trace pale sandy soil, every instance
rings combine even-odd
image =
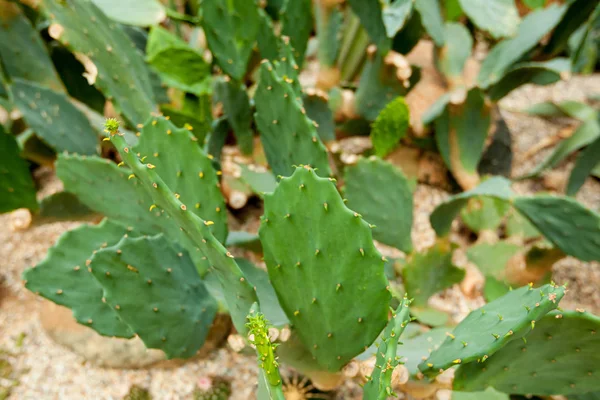
[[[74,227],[77,223],[58,223],[36,227],[25,231],[16,231],[10,228],[15,215],[0,215],[0,281],[4,280],[4,291],[0,295],[0,355],[10,361],[14,371],[8,380],[0,378],[0,386],[18,381],[8,400],[42,400],[121,399],[133,383],[148,388],[155,399],[188,399],[199,378],[214,375],[224,376],[232,380],[233,400],[252,399],[255,388],[257,370],[253,356],[237,354],[226,348],[213,351],[208,358],[189,362],[182,366],[170,369],[115,370],[95,367],[50,339],[42,329],[37,315],[41,301],[21,287],[20,275],[24,269],[40,261],[47,250],[62,233]],[[512,94],[502,102],[502,113],[512,132],[515,155],[514,175],[522,174],[546,156],[549,150],[543,150],[530,159],[524,159],[523,152],[544,137],[554,135],[570,121],[550,122],[510,111],[523,108],[544,100],[583,100],[587,94],[600,93],[600,75],[590,77],[577,78],[545,88],[525,87]],[[560,283],[569,282],[570,291],[561,304],[565,308],[581,307],[600,315],[600,263],[583,263],[570,257],[554,265],[555,279]],[[433,243],[435,236],[428,219],[431,212],[448,194],[438,189],[419,184],[415,197],[413,240],[418,249],[424,249]],[[468,299],[455,287],[436,297],[434,303],[441,304],[459,318],[482,303],[480,298]],[[600,183],[589,178],[576,198],[597,211],[600,207]],[[573,163],[571,159],[553,173],[552,186],[561,188]],[[356,384],[348,382],[336,397],[340,399],[360,399],[360,391]],[[548,189],[541,180],[516,184],[515,189],[523,193]],[[57,190],[61,184],[46,176],[42,196]]]

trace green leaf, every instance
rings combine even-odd
[[[519,26],[516,36],[506,39],[494,47],[489,53],[483,62],[477,79],[479,85],[482,89],[486,89],[492,85],[500,81],[514,63],[520,60],[529,51],[550,31],[559,23],[566,11],[566,6],[561,6],[554,4],[546,8],[537,10],[527,15],[523,20]]]
[[[359,213],[371,224],[376,225],[373,229],[373,237],[377,240],[406,252],[410,252],[412,248],[411,231],[413,219],[413,202],[411,185],[402,172],[391,164],[383,160],[374,157],[370,159],[361,158],[357,164],[346,169],[344,193],[348,200],[347,205]]]
[[[71,309],[75,318],[79,323],[92,328],[102,335],[129,338],[133,337],[134,333],[130,328],[108,304],[103,301],[103,288],[91,273],[90,263],[93,253],[102,248],[114,245],[126,235],[135,234],[120,225],[105,219],[100,225],[83,225],[63,234],[40,263],[24,272],[23,278],[26,282],[25,287],[29,290],[56,303],[67,307]]]
[[[575,195],[579,189],[584,183],[586,178],[591,174],[593,170],[600,162],[600,137],[593,142],[580,154],[570,175],[567,186],[566,193],[571,196]]]
[[[0,57],[2,61],[4,72],[11,78],[18,78],[34,82],[60,92],[64,92],[65,88],[55,70],[42,39],[20,8],[17,3],[5,0],[0,0]]]
[[[93,275],[101,285],[106,304],[112,308],[131,328],[142,340],[148,348],[157,348],[163,350],[169,358],[188,358],[194,355],[203,344],[207,335],[217,310],[217,303],[209,294],[187,253],[177,252],[162,235],[151,237],[143,237],[135,238],[125,237],[111,247],[102,248],[93,255],[90,266]]]
[[[35,187],[30,173],[28,163],[23,159],[19,155],[20,150],[15,137],[11,134],[5,133],[1,125],[0,127],[0,213],[11,211],[20,208],[28,208],[35,211],[38,207]]]
[[[373,124],[371,134],[371,139],[376,155],[383,158],[393,150],[398,144],[401,139],[405,137],[408,130],[410,118],[409,109],[403,97],[399,97],[386,105],[384,109],[380,112]]]
[[[556,55],[563,51],[567,48],[569,38],[593,13],[599,2],[598,0],[573,0],[568,3],[568,7],[561,20],[554,30],[544,50],[545,53],[552,55]]]
[[[484,230],[496,230],[501,223],[504,217],[510,209],[510,205],[506,201],[499,199],[483,197],[478,198],[473,198],[469,199],[467,206],[461,210],[461,216],[463,221],[473,232],[478,233]]]
[[[71,103],[66,95],[52,90],[34,83],[14,78],[11,88],[15,105],[21,112],[26,122],[36,133],[42,139],[58,152],[66,151],[85,155],[98,154],[99,143],[96,131],[92,127],[89,121],[83,113]]]
[[[465,276],[465,271],[453,265],[452,262],[453,247],[446,243],[439,242],[425,252],[412,254],[409,260],[402,270],[404,284],[409,297],[414,299],[414,305],[426,305],[428,300],[432,295],[452,286],[453,285],[462,281]]]
[[[157,0],[92,0],[95,5],[111,19],[120,23],[138,26],[146,26],[155,25],[166,19],[166,12],[161,3]]]
[[[514,0],[460,0],[462,9],[478,28],[487,31],[496,39],[514,36],[517,31],[520,21],[519,14]]]
[[[542,117],[568,117],[577,119],[583,122],[597,118],[598,112],[595,108],[581,102],[566,100],[558,103],[550,102],[552,101],[538,103],[524,110],[526,113]]]

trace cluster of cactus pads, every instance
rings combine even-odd
[[[19,110],[28,130],[14,137],[19,124],[0,128],[0,212],[27,207],[38,222],[74,218],[57,211],[56,202],[69,202],[78,217],[101,216],[101,223],[82,225],[62,235],[42,262],[24,271],[25,288],[71,310],[76,321],[108,337],[140,338],[148,348],[161,349],[168,358],[191,358],[201,349],[218,314],[229,314],[236,331],[255,350],[259,366],[258,399],[284,400],[286,376],[278,369],[282,363],[319,382],[353,376],[363,385],[365,400],[383,400],[413,386],[453,389],[452,397],[517,394],[582,396],[600,392],[600,318],[583,311],[563,311],[558,306],[567,289],[550,281],[553,263],[569,255],[584,261],[600,261],[600,215],[570,197],[545,194],[524,197],[513,192],[504,161],[501,124],[495,127],[496,102],[522,83],[555,83],[571,63],[563,56],[577,28],[591,36],[600,10],[597,0],[579,0],[535,8],[521,19],[512,1],[489,0],[490,6],[471,0],[440,2],[436,0],[273,0],[187,1],[179,12],[150,1],[163,17],[155,20],[148,14],[114,15],[102,0],[42,0],[37,9],[0,0],[0,106]],[[408,146],[437,151],[457,184],[467,190],[449,197],[435,208],[429,219],[437,237],[428,249],[413,241],[413,195],[420,176],[391,162],[393,153]],[[449,239],[456,218],[479,238],[465,253],[484,278],[479,288],[488,302],[453,327],[447,327],[448,316],[432,307],[432,297],[466,280],[469,271],[454,264],[459,247]],[[444,86],[423,112],[415,112],[409,99],[432,70],[410,65],[406,57],[425,33],[431,40],[435,74]],[[597,158],[590,155],[600,135],[596,112],[570,111],[584,122],[577,143],[570,143],[542,167],[553,166],[570,151],[589,145],[570,191],[576,191]],[[257,235],[229,231],[230,188],[259,197],[264,207]],[[55,167],[65,191],[38,203],[27,160]],[[370,147],[349,163],[336,158],[337,133],[370,133]],[[464,75],[477,30],[499,41],[487,54],[473,83]],[[235,141],[239,157],[269,167],[261,170],[242,165],[240,174],[227,171],[223,147]],[[221,382],[209,391],[196,390],[194,399],[226,399],[230,393],[228,382]],[[301,68],[318,59],[316,84],[303,82]],[[261,266],[237,255],[234,246],[258,253]],[[47,35],[41,37],[30,17],[46,20]],[[18,35],[31,38],[17,45],[4,39]],[[55,48],[50,56],[43,41],[47,36]],[[381,255],[385,247],[394,247],[394,258]],[[24,51],[37,55],[33,61],[23,58]],[[453,382],[441,384],[443,377],[454,374]],[[583,62],[575,50],[571,61]],[[68,54],[71,66],[58,55]],[[454,21],[469,18],[469,26]],[[360,373],[350,370],[360,362]],[[311,37],[315,17],[316,39]],[[130,25],[151,26],[148,31]]]

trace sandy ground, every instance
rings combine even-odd
[[[200,378],[208,376],[223,376],[232,380],[232,400],[252,399],[255,388],[257,370],[253,356],[237,354],[226,348],[213,351],[208,358],[189,362],[176,368],[167,369],[115,370],[95,367],[49,338],[41,327],[38,317],[41,301],[21,287],[20,275],[24,269],[40,261],[47,250],[63,232],[74,227],[77,223],[57,223],[37,227],[24,231],[16,231],[10,228],[17,216],[12,213],[0,217],[0,282],[4,281],[0,299],[0,356],[9,361],[13,370],[8,379],[0,377],[0,387],[16,382],[8,399],[31,400],[59,399],[63,400],[98,399],[121,399],[133,383],[148,388],[155,399],[190,399],[192,391]],[[512,94],[502,102],[502,113],[512,132],[515,155],[514,174],[518,175],[526,171],[546,156],[549,150],[544,150],[528,159],[523,156],[525,150],[545,137],[554,135],[572,121],[563,120],[549,122],[513,111],[547,100],[583,100],[587,94],[600,93],[600,75],[576,79],[543,88],[527,86]],[[570,291],[561,304],[565,308],[582,307],[600,314],[600,294],[596,289],[600,284],[600,265],[596,263],[583,263],[570,257],[555,265],[555,279],[560,283],[569,282]],[[413,240],[419,250],[433,244],[435,237],[428,220],[431,210],[448,195],[444,191],[419,184],[415,196]],[[548,189],[548,185],[561,189],[572,164],[570,159],[547,178],[515,185],[515,189],[523,193]],[[480,299],[469,300],[455,287],[436,297],[435,302],[446,305],[455,315],[464,315],[479,304]],[[576,198],[595,210],[600,209],[600,183],[589,178]],[[355,383],[347,383],[336,398],[343,399],[360,399],[360,391]],[[47,184],[40,195],[46,195],[60,188],[60,183],[46,176]]]

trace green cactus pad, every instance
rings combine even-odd
[[[506,266],[510,258],[522,249],[523,247],[506,241],[501,241],[493,244],[487,243],[477,243],[467,249],[466,253],[469,260],[476,265],[481,272],[487,276],[491,276],[497,279],[504,279],[506,274]]]
[[[210,65],[204,59],[201,53],[185,43],[182,45],[176,45],[165,48],[147,57],[148,62],[159,74],[164,83],[174,88],[200,96],[210,91]]]
[[[89,208],[78,199],[74,194],[66,192],[58,192],[45,197],[40,202],[40,209],[33,217],[33,223],[37,225],[62,221],[81,221],[86,220],[91,221],[101,216]]]
[[[297,99],[302,98],[302,87],[298,78],[300,69],[293,54],[293,50],[289,38],[284,36],[280,41],[279,58],[272,62],[277,76],[291,85]]]
[[[209,294],[186,252],[177,252],[162,235],[152,237],[124,238],[113,246],[101,249],[95,253],[89,266],[93,275],[101,285],[106,302],[131,328],[142,340],[147,347],[160,349],[164,351],[168,358],[178,357],[185,358],[193,356],[203,344],[217,310],[217,303]]]
[[[225,202],[219,187],[218,177],[211,160],[202,149],[196,138],[186,129],[180,129],[176,127],[169,121],[162,117],[149,120],[141,130],[142,134],[139,143],[133,149],[134,153],[139,154],[145,164],[155,166],[158,174],[172,191],[180,196],[180,200],[191,211],[205,220],[215,222],[210,228],[213,234],[220,242],[224,243],[227,235],[227,219]]]
[[[391,48],[391,42],[388,38],[383,18],[381,3],[377,0],[349,0],[348,2],[352,10],[360,19],[362,25],[369,35],[372,42],[377,45],[382,53],[386,53]]]
[[[236,80],[241,80],[246,72],[248,62],[259,31],[260,18],[256,1],[238,0],[225,1],[219,0],[207,0],[201,2],[202,22],[209,47],[220,67],[229,75]]]
[[[419,373],[418,365],[423,361],[427,359],[432,352],[438,348],[444,341],[447,336],[448,328],[435,328],[420,335],[402,341],[403,345],[402,347],[398,348],[398,355],[408,370],[411,377]]]
[[[259,13],[260,20],[259,29],[257,37],[257,44],[260,54],[263,59],[273,60],[277,58],[279,54],[279,47],[280,41],[274,30],[273,20],[271,18],[261,7]]]
[[[362,72],[356,93],[356,105],[358,114],[369,121],[374,121],[387,104],[399,96],[404,96],[409,91],[402,82],[398,80],[395,67],[386,65],[383,61],[383,55],[378,51],[372,58],[367,60]],[[411,85],[418,74],[411,75]]]
[[[498,392],[491,388],[489,388],[484,391],[476,392],[466,392],[452,391],[452,394],[450,400],[482,400],[480,399],[489,400],[509,400],[512,398],[507,394]]]
[[[514,206],[522,214],[549,240],[567,254],[585,261],[600,261],[600,214],[586,208],[574,199],[567,197],[558,197],[547,195],[538,195],[534,197],[519,197],[514,200]]]
[[[373,245],[371,230],[361,215],[346,208],[334,185],[328,179],[318,177],[314,170],[307,167],[298,167],[291,177],[282,179],[274,193],[265,195],[265,212],[259,232],[270,277],[282,307],[305,345],[322,368],[335,372],[371,344],[387,322],[387,314],[390,295],[386,287],[388,283],[383,270],[384,260]]]
[[[440,371],[456,365],[474,362],[484,362],[508,343],[525,336],[532,330],[535,323],[550,311],[556,309],[565,292],[565,288],[549,284],[535,289],[529,285],[512,291],[492,302],[472,312],[459,324],[438,349],[434,351],[428,359],[419,365],[419,369],[427,375],[436,375]]]
[[[71,103],[65,95],[34,83],[14,78],[11,88],[15,104],[22,113],[25,120],[35,133],[58,152],[64,151],[87,155],[96,154],[99,147],[97,134],[84,114]]]
[[[72,51],[86,56],[94,63],[98,71],[95,84],[103,93],[107,97],[112,98],[113,103],[133,126],[144,122],[156,109],[149,71],[143,60],[143,56],[137,50],[127,35],[116,23],[111,21],[89,0],[42,0],[42,6],[50,17],[50,23],[59,24],[62,28],[58,40]]]
[[[409,109],[403,97],[399,97],[386,105],[385,108],[381,111],[372,125],[371,138],[376,155],[380,157],[384,157],[388,154],[398,145],[400,140],[405,137],[409,126],[410,118]]]
[[[326,148],[320,140],[313,122],[306,115],[301,102],[296,96],[292,86],[285,78],[278,77],[270,62],[264,62],[260,68],[260,79],[255,96],[256,111],[255,118],[269,165],[275,175],[289,176],[294,172],[294,165],[306,164],[318,169],[319,176],[327,176],[331,174]]]
[[[431,224],[438,236],[444,236],[448,234],[450,230],[452,222],[456,216],[467,203],[470,198],[481,196],[486,196],[508,201],[513,195],[510,186],[510,181],[502,177],[493,177],[486,180],[472,190],[453,196],[438,206],[430,216],[430,220]]]
[[[556,311],[548,314],[537,323],[534,330],[528,335],[526,343],[520,340],[514,340],[492,356],[484,364],[474,363],[461,366],[455,373],[454,388],[458,390],[474,391],[492,387],[500,391],[513,394],[554,395],[581,394],[600,390],[600,383],[598,367],[600,363],[600,318],[589,313],[572,311]]]
[[[467,206],[463,208],[460,213],[462,221],[474,232],[478,233],[484,230],[493,230],[497,229],[510,209],[510,204],[502,199],[485,197],[476,197],[468,200]]]
[[[0,56],[2,60],[4,72],[12,79],[19,78],[40,84],[60,92],[64,92],[65,88],[54,68],[52,61],[48,54],[43,40],[16,3],[5,0],[1,0],[0,5]]]
[[[519,13],[513,0],[488,0],[485,5],[478,0],[459,0],[461,7],[474,24],[481,29],[489,32],[496,40],[505,37],[511,37],[515,35],[520,22]]]
[[[332,141],[336,139],[335,132],[335,122],[333,113],[326,98],[317,94],[311,95],[306,94],[303,98],[303,101],[306,111],[308,117],[317,123],[317,131],[322,141],[327,142]]]
[[[567,195],[574,196],[584,183],[587,178],[592,172],[597,165],[600,165],[600,136],[586,148],[578,157],[574,167],[570,174],[566,190]]]
[[[290,38],[290,43],[293,50],[294,58],[300,67],[303,63],[305,54],[310,36],[313,29],[312,4],[311,0],[284,0],[283,6],[280,12],[281,28],[282,34]]]
[[[438,1],[434,0],[415,0],[415,9],[419,14],[422,25],[433,40],[436,46],[440,47],[445,44],[444,25],[444,20],[442,14],[442,10]],[[421,31],[418,27],[415,31]],[[396,44],[396,39],[393,43]]]
[[[63,234],[52,248],[48,252],[47,256],[36,266],[25,271],[23,277],[27,289],[56,303],[67,307],[71,309],[75,318],[79,323],[92,328],[102,335],[129,338],[135,334],[110,306],[102,301],[103,297],[102,285],[88,271],[93,253],[102,248],[113,245],[122,239],[125,234],[133,234],[122,226],[105,219],[101,224],[96,226],[90,225],[83,225]]]
[[[347,206],[360,213],[370,223],[374,225],[373,232],[373,237],[377,240],[406,252],[410,252],[412,248],[411,232],[413,219],[413,202],[411,185],[402,172],[391,164],[380,159],[374,158],[366,159],[359,159],[357,164],[346,169],[344,194],[348,200]]]
[[[491,124],[491,105],[485,98],[483,91],[477,88],[473,88],[468,93],[464,103],[460,104],[449,103],[443,113],[435,122],[436,141],[441,154],[446,164],[462,187],[470,187],[474,181],[478,181],[477,168],[483,154],[485,143]]]
[[[214,95],[218,101],[222,103],[224,112],[234,132],[238,146],[243,154],[252,154],[253,148],[252,112],[250,105],[250,100],[246,91],[247,89],[243,84],[232,80],[227,77],[225,78],[216,80],[215,84]]]
[[[462,281],[465,275],[465,271],[457,267],[452,264],[452,256],[454,248],[448,242],[440,241],[424,253],[413,253],[410,257],[407,264],[403,267],[402,272],[405,288],[409,295],[414,301],[415,305],[426,305],[429,298],[434,294],[453,285]]]
[[[28,208],[35,211],[38,207],[34,183],[31,176],[27,162],[19,156],[20,150],[15,137],[11,134],[5,133],[0,125],[0,213],[11,211],[20,208]]]
[[[181,233],[180,238],[185,240],[196,249],[191,251],[192,256],[197,254],[211,266],[210,270],[214,272],[220,282],[232,320],[237,330],[242,334],[246,332],[245,324],[247,315],[253,304],[257,302],[257,295],[246,279],[231,255],[221,243],[211,232],[210,226],[215,225],[213,221],[204,220],[194,213],[188,211],[187,206],[179,200],[179,195],[171,190],[156,170],[156,166],[142,161],[142,157],[130,150],[122,134],[113,131],[110,138],[124,161],[132,170],[134,178],[138,179],[146,193],[150,195],[154,202],[153,206],[162,208],[169,220],[174,222]],[[167,174],[171,179],[173,174]],[[175,234],[169,237],[177,237]],[[157,120],[153,119],[150,123]]]
[[[559,81],[564,74],[568,74],[571,70],[571,60],[567,58],[558,58],[543,62],[525,62],[516,64],[507,71],[500,81],[489,88],[488,95],[492,101],[497,102],[513,90],[527,83],[533,83],[539,85],[548,85]]]
[[[464,85],[463,71],[465,64],[471,55],[473,44],[473,39],[468,29],[464,25],[457,23],[449,22],[444,25],[445,41],[444,46],[436,50],[435,56],[436,68],[445,76],[451,87],[455,87]]]
[[[392,313],[392,317],[387,326],[377,349],[376,362],[373,372],[364,386],[364,400],[383,400],[394,395],[391,384],[393,369],[400,363],[400,359],[397,355],[397,350],[400,338],[405,328],[410,320],[409,309],[410,301],[405,297],[401,302],[397,309]]]
[[[526,16],[519,25],[516,35],[503,41],[492,49],[483,62],[477,79],[479,87],[486,89],[490,86],[498,82],[506,73],[514,63],[518,61],[529,51],[549,32],[559,23],[566,10],[566,6],[553,4],[551,6],[533,11]]]

